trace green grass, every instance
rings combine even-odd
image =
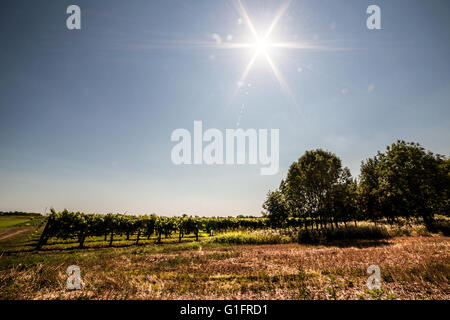
[[[113,259],[125,255],[129,256],[133,259],[140,259],[148,255],[159,254],[169,254],[192,250],[214,249],[225,253],[230,250],[223,245],[206,241],[202,242],[164,242],[158,245],[152,243],[147,245],[129,246],[112,246],[114,247],[105,246],[101,248],[93,247],[80,249],[76,246],[61,246],[59,249],[52,246],[49,250],[39,251],[17,251],[13,252],[3,251],[4,255],[0,258],[0,270],[6,270],[12,268],[26,268],[36,266],[40,264],[48,264],[57,265],[63,263],[71,263],[75,261],[79,263],[101,261],[107,259]]]
[[[236,231],[217,234],[211,237],[208,233],[202,232],[199,236],[199,242],[195,241],[195,236],[191,234],[184,237],[181,244],[178,244],[178,235],[175,233],[168,237],[162,237],[162,244],[155,244],[156,240],[155,234],[151,238],[141,237],[136,247],[136,235],[131,235],[128,241],[125,235],[114,235],[113,248],[137,247],[140,251],[141,247],[161,247],[165,250],[178,250],[174,248],[182,248],[184,244],[194,247],[199,247],[208,244],[226,245],[271,244],[297,243],[304,244],[330,244],[344,242],[364,240],[378,241],[399,236],[432,236],[431,232],[421,225],[415,225],[391,226],[384,224],[375,225],[369,222],[358,222],[357,226],[350,225],[346,227],[320,230],[296,230],[291,229],[281,230]],[[0,217],[0,222],[14,226],[4,230],[11,232],[20,227],[32,228],[28,231],[0,241],[0,252],[10,253],[34,250],[39,239],[43,226],[43,218],[30,218],[21,216]],[[70,252],[78,250],[79,244],[77,238],[63,239],[51,238],[41,251]],[[109,247],[109,234],[105,241],[104,236],[90,237],[86,238],[84,250],[103,250]],[[448,225],[448,220],[443,219],[438,228],[444,229],[443,225]]]
[[[78,240],[74,238],[65,239],[51,238],[46,245],[42,247],[41,252],[53,251],[63,254],[67,252],[84,251],[103,251],[107,249],[135,247],[140,250],[144,247],[147,248],[155,248],[151,251],[162,251],[160,252],[171,251],[184,250],[183,248],[194,249],[200,247],[203,242],[209,238],[209,234],[205,233],[199,233],[199,242],[195,241],[195,236],[191,234],[184,236],[180,244],[176,233],[166,238],[162,236],[160,245],[155,243],[157,239],[155,235],[147,239],[147,237],[140,237],[139,244],[136,246],[136,235],[131,235],[128,241],[125,235],[114,235],[113,245],[110,248],[109,243],[110,239],[109,234],[105,242],[104,236],[86,237],[84,248],[80,249]],[[11,254],[34,251],[43,229],[43,225],[38,225],[35,229],[7,239],[0,241],[0,253]]]
[[[0,230],[16,226],[24,225],[32,220],[30,217],[12,216],[7,216],[3,217],[0,217]]]
[[[38,239],[43,226],[44,220],[42,217],[16,216],[0,216],[0,236],[7,236],[11,234],[13,235],[0,241],[0,255],[4,252],[30,250],[31,246],[36,244],[37,239]],[[20,233],[14,234],[19,231]]]

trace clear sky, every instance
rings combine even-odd
[[[270,48],[270,57],[285,81],[282,87],[265,57],[259,55],[236,94],[239,80],[254,52],[254,48],[231,48],[235,44],[253,41],[252,33],[236,2],[219,0],[103,1],[66,0],[44,1],[4,0],[0,2],[0,210],[19,210],[43,212],[46,207],[93,212],[157,213],[163,215],[258,215],[268,190],[277,188],[291,163],[307,150],[322,148],[336,153],[356,177],[359,173],[360,162],[398,139],[418,142],[433,152],[450,155],[450,1],[357,1],[292,1],[274,28],[271,36],[273,41],[301,44],[303,48]],[[202,120],[204,128],[280,129],[280,171],[274,176],[260,176],[258,165],[225,166],[187,165],[175,166],[171,160],[171,133],[178,128],[193,130],[193,120]],[[258,34],[266,32],[283,2],[278,1],[247,1],[243,3]],[[81,30],[66,29],[66,7],[75,3],[81,7]],[[381,30],[368,30],[366,26],[366,9],[372,3],[381,7]]]

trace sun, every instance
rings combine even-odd
[[[268,52],[268,48],[270,47],[270,43],[264,38],[257,37],[254,44],[255,54],[259,55],[262,54],[267,54]]]
[[[238,85],[233,96],[236,95],[239,90],[242,86],[239,84],[243,84],[252,67],[257,59],[257,58],[262,56],[269,65],[272,70],[282,89],[286,93],[290,96],[293,96],[288,86],[281,73],[273,60],[270,56],[273,50],[273,49],[285,48],[293,46],[289,44],[273,41],[273,32],[276,26],[288,8],[291,0],[289,0],[283,4],[276,14],[273,20],[269,25],[268,29],[261,33],[262,30],[257,31],[253,23],[248,14],[248,13],[241,0],[238,0],[238,9],[244,21],[250,30],[253,36],[253,41],[249,43],[245,43],[241,46],[253,49],[253,54],[238,82]]]
[[[296,105],[296,100],[287,82],[284,78],[281,71],[278,67],[276,61],[270,57],[281,49],[302,50],[331,50],[332,48],[317,45],[309,43],[296,41],[292,42],[280,41],[275,38],[274,31],[282,18],[289,7],[292,0],[281,0],[284,2],[276,13],[273,19],[266,30],[257,30],[250,17],[243,3],[243,0],[237,0],[237,8],[242,18],[240,23],[245,23],[249,29],[253,37],[253,41],[241,43],[236,43],[232,45],[226,46],[226,48],[249,48],[254,51],[250,59],[237,83],[237,86],[233,94],[233,98],[237,94],[242,87],[250,71],[260,56],[267,62],[282,90],[292,102]],[[343,50],[340,48],[337,50]]]

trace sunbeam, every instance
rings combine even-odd
[[[290,5],[290,1],[284,3],[278,11],[274,19],[263,37],[260,36],[256,30],[241,0],[238,0],[239,8],[244,19],[255,38],[253,45],[255,52],[245,70],[238,83],[243,83],[250,71],[258,55],[263,54],[271,68],[282,90],[288,97],[291,101],[295,103],[295,100],[288,86],[281,73],[272,60],[267,49],[274,47],[284,48],[283,43],[272,42],[268,40],[271,34],[289,6]],[[233,96],[239,91],[240,86],[239,85]],[[299,43],[299,48],[307,48],[307,46],[301,47]],[[294,48],[293,46],[289,48]]]
[[[294,97],[287,83],[281,73],[276,66],[270,57],[266,52],[265,56],[273,72],[275,77],[280,85],[280,86],[282,90],[287,96],[291,102],[295,104],[296,106],[296,102]]]
[[[258,55],[258,53],[255,53],[248,64],[243,73],[237,84],[238,84],[237,88],[234,93],[233,96],[233,97],[238,93],[240,88],[240,84],[243,84],[254,63]]]

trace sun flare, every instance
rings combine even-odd
[[[288,86],[281,73],[278,69],[270,55],[269,49],[274,48],[291,47],[283,43],[275,42],[271,39],[273,31],[289,6],[290,0],[284,3],[279,10],[265,33],[259,33],[256,29],[248,13],[241,0],[238,0],[239,9],[244,21],[252,33],[254,38],[254,42],[248,44],[248,47],[255,49],[253,55],[246,67],[238,82],[239,83],[244,83],[246,78],[253,66],[256,59],[260,56],[264,57],[267,63],[268,63],[283,91],[294,101],[293,96]],[[238,86],[233,97],[239,90],[240,86]]]
[[[267,54],[268,49],[270,46],[270,44],[265,38],[261,38],[257,37],[255,42],[254,44],[255,54]]]

